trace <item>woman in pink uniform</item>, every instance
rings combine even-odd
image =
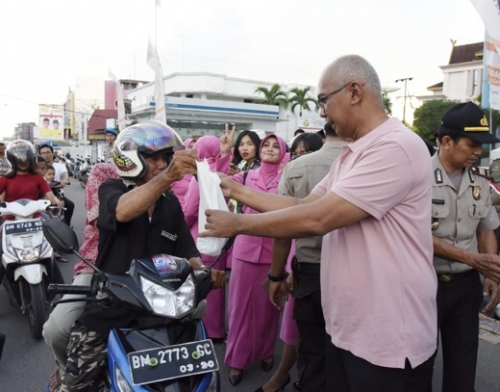
[[[230,153],[231,149],[231,144],[229,139],[225,135],[220,139],[214,136],[202,136],[196,143],[197,154],[200,161],[206,159],[212,171],[227,172],[231,157]],[[225,338],[225,287],[218,290],[212,290],[207,297],[207,308],[204,321],[209,337],[216,340]],[[188,187],[185,195],[184,208],[185,219],[195,242],[198,237],[198,216],[200,196],[199,191],[199,187],[196,178],[192,177],[191,181]],[[214,267],[215,269],[225,271],[226,267],[226,255],[223,255]],[[201,254],[202,260],[208,266],[216,258]]]
[[[232,385],[236,385],[241,381],[243,369],[249,364],[259,362],[263,370],[268,371],[273,367],[273,355],[279,321],[279,312],[268,299],[267,291],[262,287],[262,283],[266,280],[271,261],[272,239],[243,235],[238,235],[236,239],[233,248],[232,270],[229,291],[228,321],[229,329],[225,361],[231,368],[229,379]],[[269,193],[276,193],[283,162],[288,157],[285,141],[276,135],[269,135],[262,140],[260,148],[261,165],[259,169],[249,171],[245,181],[246,186]],[[258,212],[244,205],[242,210],[243,214],[253,214]],[[232,177],[236,181],[243,184],[243,172]]]
[[[185,209],[185,195],[190,182],[193,177],[191,174],[186,174],[181,180],[177,181],[172,184],[172,189],[174,194],[178,198],[182,208]],[[190,138],[184,141],[184,144],[187,150],[195,147],[196,141]]]

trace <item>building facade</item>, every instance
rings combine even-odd
[[[426,101],[436,99],[444,99],[455,100],[461,102],[476,100],[482,91],[483,65],[483,60],[484,42],[470,44],[453,46],[449,62],[447,65],[440,66],[443,73],[443,81],[427,88],[432,94],[416,97],[422,101]]]
[[[288,140],[292,138],[295,130],[299,127],[308,130],[319,130],[323,128],[324,122],[317,111],[304,111],[302,117],[274,105],[257,104],[253,102],[263,98],[261,94],[256,92],[257,87],[271,88],[274,83],[227,77],[225,74],[203,73],[175,73],[164,77],[167,123],[179,132],[182,138],[191,138],[206,135],[219,135],[225,124],[235,125],[237,130],[250,129],[261,129],[268,133],[276,133]],[[131,103],[131,118],[138,121],[145,121],[154,119],[155,108],[154,95],[154,83],[152,82],[127,92],[127,97]],[[282,89],[286,91],[294,87],[304,88],[308,86],[282,85]],[[315,96],[317,90],[311,86],[311,97]]]

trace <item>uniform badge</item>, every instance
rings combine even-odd
[[[442,172],[438,167],[435,171],[435,178],[436,184],[440,184],[443,183],[443,179]]]
[[[479,186],[473,186],[472,189],[472,195],[475,200],[480,200],[481,196],[481,187]]]
[[[431,230],[434,231],[438,229],[440,225],[439,221],[435,220],[437,221],[433,221],[431,225]]]

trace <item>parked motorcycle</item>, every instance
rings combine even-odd
[[[21,199],[14,202],[0,203],[0,215],[10,218],[4,222],[2,233],[2,245],[3,249],[2,262],[4,273],[3,284],[9,296],[9,300],[13,306],[20,308],[23,314],[28,314],[31,336],[36,339],[42,339],[42,327],[48,316],[50,307],[47,298],[47,288],[49,283],[62,281],[60,270],[54,260],[53,249],[43,235],[42,226],[43,219],[40,214],[50,209],[50,200],[35,200]]]
[[[84,162],[82,163],[81,163],[77,178],[82,188],[85,188],[92,165],[90,159],[91,158],[86,158]]]
[[[116,275],[105,273],[87,262],[96,272],[94,285],[90,286],[60,285],[55,284],[50,286],[49,291],[58,294],[88,294],[88,301],[100,301],[101,306],[124,309],[135,316],[131,326],[111,330],[108,339],[108,365],[106,377],[110,391],[220,391],[220,383],[218,371],[219,367],[213,343],[208,337],[201,318],[194,316],[198,307],[210,292],[212,283],[210,270],[193,271],[187,260],[163,254],[146,258],[133,260],[127,275]],[[78,253],[78,241],[74,232],[63,223],[55,221],[46,221],[43,230],[45,235],[56,251],[62,253],[73,253],[86,262],[84,257]]]

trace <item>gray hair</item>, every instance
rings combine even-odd
[[[375,96],[381,97],[381,83],[376,71],[368,61],[359,55],[346,55],[339,58],[330,64],[324,72],[324,75],[329,78],[335,78],[336,82],[341,86],[350,82],[364,82],[364,89],[370,91]]]

